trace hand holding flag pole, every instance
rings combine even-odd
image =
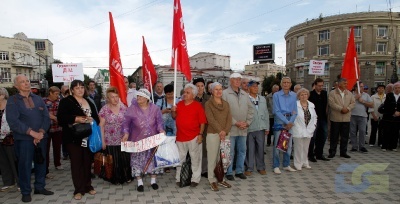
[[[149,76],[150,86],[150,90],[151,94],[152,98],[151,96],[153,104],[154,104],[154,98],[152,86],[153,83],[152,82],[150,71],[147,70],[148,78]]]

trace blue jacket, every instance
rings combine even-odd
[[[28,134],[32,130],[37,132],[41,132],[46,133],[50,126],[50,119],[48,111],[42,98],[34,94],[30,93],[28,97],[25,97],[19,94],[14,95],[10,97],[7,101],[6,112],[6,118],[11,130],[12,130],[14,139],[17,140],[33,140],[34,138]],[[45,139],[48,134],[44,134]]]

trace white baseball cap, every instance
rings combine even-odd
[[[230,78],[242,78],[242,75],[238,73],[232,73],[230,76]]]

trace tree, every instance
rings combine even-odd
[[[270,93],[272,89],[273,83],[276,79],[276,77],[272,75],[271,75],[267,77],[264,77],[264,79],[262,85],[262,95],[264,95],[267,93],[265,92]]]
[[[93,80],[88,76],[89,75],[84,74],[84,83],[87,87],[88,86],[89,82]]]

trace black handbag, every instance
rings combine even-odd
[[[92,130],[91,125],[90,123],[79,123],[72,125],[71,128],[73,136],[78,139],[82,139],[87,137],[91,135],[92,134]]]
[[[186,161],[182,163],[180,178],[180,186],[181,188],[186,186],[190,186],[191,182],[192,175],[191,162],[191,158],[189,152],[186,157]]]
[[[38,164],[43,164],[45,160],[43,155],[42,152],[42,148],[37,146],[35,147],[34,162]]]

